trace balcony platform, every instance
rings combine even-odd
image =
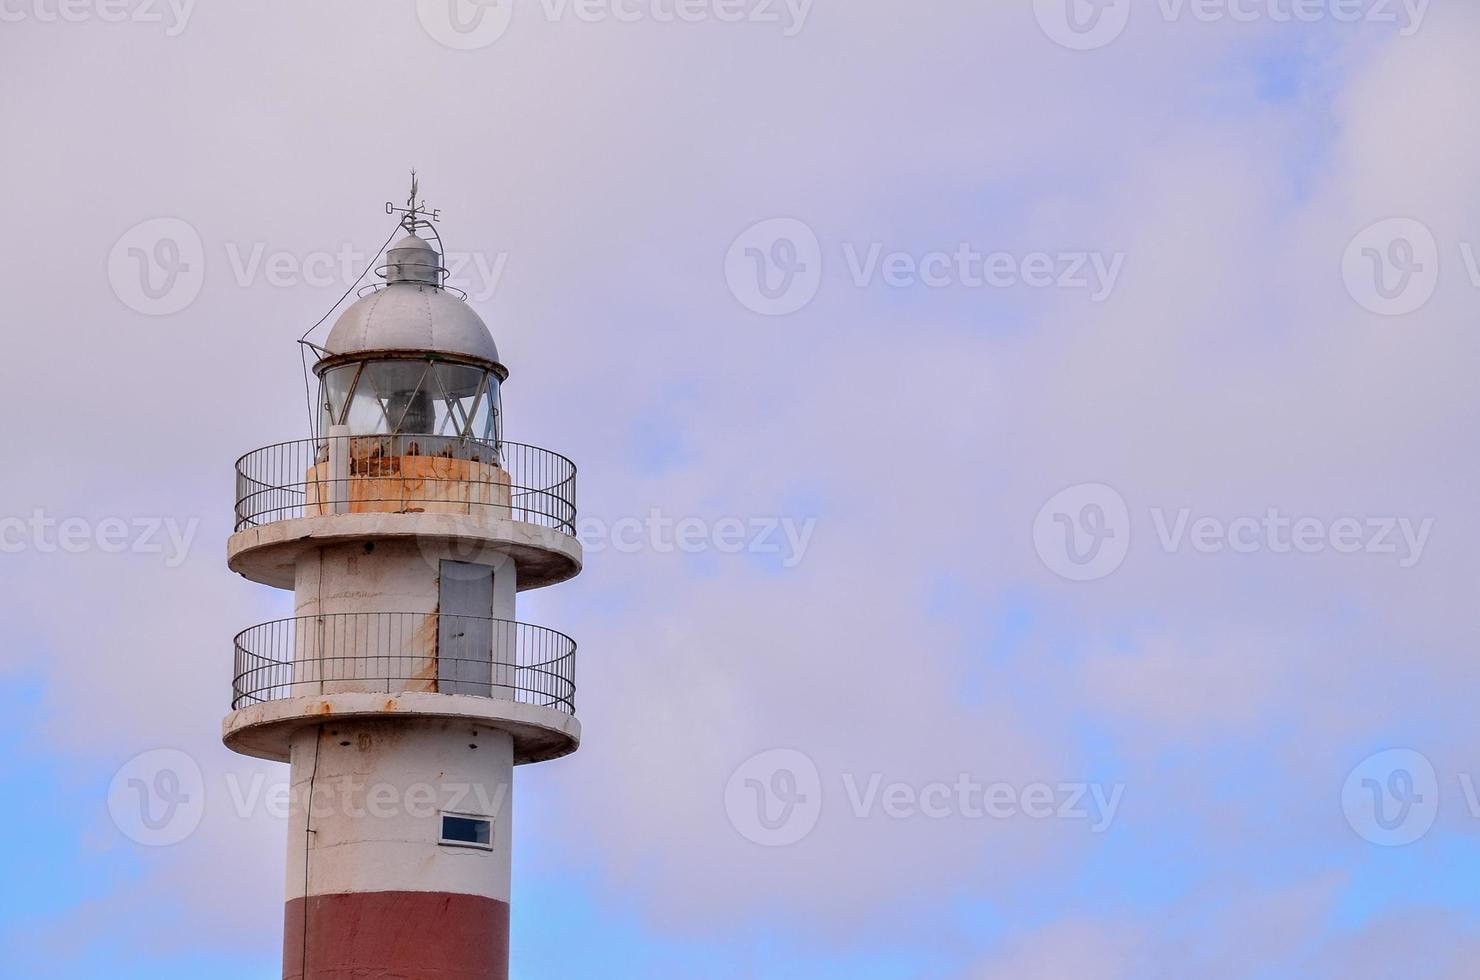
[[[575,465],[566,457],[541,448],[507,441],[489,442],[471,438],[408,434],[404,435],[334,435],[273,445],[246,454],[236,462],[235,532],[228,545],[228,566],[251,581],[289,590],[294,587],[294,565],[306,549],[326,544],[402,539],[455,545],[454,552],[474,560],[479,553],[510,555],[518,565],[520,591],[566,581],[581,571],[582,551],[576,536]]]
[[[510,555],[518,565],[520,591],[561,583],[579,574],[583,561],[581,544],[575,537],[562,531],[521,520],[492,518],[488,516],[435,513],[354,513],[334,515],[295,517],[238,531],[228,540],[228,564],[231,569],[251,581],[282,589],[293,590],[296,564],[305,551],[328,544],[401,539],[429,542],[455,542],[463,554],[493,553]]]
[[[301,729],[338,721],[424,718],[467,722],[506,732],[513,736],[515,765],[558,759],[578,750],[581,726],[573,715],[557,708],[502,699],[420,692],[382,693],[354,692],[289,698],[252,704],[230,713],[223,722],[223,743],[237,753],[276,762],[288,762],[291,736]]]

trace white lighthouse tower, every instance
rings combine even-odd
[[[518,621],[518,593],[572,579],[583,561],[575,533],[575,467],[565,456],[504,440],[501,391],[508,374],[485,322],[446,285],[439,239],[413,182],[412,197],[400,212],[403,235],[388,251],[377,282],[342,314],[317,352],[318,419],[313,437],[250,452],[237,463],[236,530],[228,546],[229,567],[254,582],[294,592],[294,617],[249,628],[236,636],[233,709],[223,724],[225,745],[242,754],[291,764],[291,791],[283,977],[324,980],[370,977],[502,980],[508,976],[513,766],[566,756],[577,749],[581,730],[574,716],[574,641],[560,632]]]

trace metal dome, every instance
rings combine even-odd
[[[338,318],[323,346],[330,356],[386,351],[458,354],[499,364],[499,351],[485,323],[467,303],[440,286],[441,258],[435,247],[413,233],[403,238],[387,251],[386,285],[356,301]]]
[[[412,232],[405,236],[387,250],[388,263],[384,276],[389,282],[408,281],[441,285],[441,257],[430,243]]]

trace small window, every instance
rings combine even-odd
[[[471,847],[492,850],[492,820],[488,818],[464,815],[443,813],[442,818],[441,844],[454,846]]]

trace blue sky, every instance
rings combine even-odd
[[[29,6],[0,35],[9,80],[0,119],[21,140],[0,164],[14,229],[0,259],[24,272],[6,328],[14,463],[0,475],[0,578],[10,613],[0,656],[0,768],[14,792],[0,824],[14,851],[0,918],[0,955],[17,977],[274,977],[279,960],[284,825],[264,812],[234,813],[227,786],[285,770],[232,755],[219,742],[236,631],[289,613],[292,601],[227,571],[233,459],[253,447],[305,436],[297,338],[347,287],[293,271],[345,248],[374,249],[414,164],[449,248],[507,262],[480,309],[513,372],[503,394],[509,436],[574,458],[593,543],[580,579],[521,598],[520,615],[578,638],[582,751],[518,773],[513,917],[515,977],[767,978],[1465,978],[1480,957],[1473,708],[1479,527],[1473,505],[1477,279],[1465,265],[1480,234],[1480,132],[1468,105],[1480,14],[1459,4],[1425,7],[1421,23],[1285,23],[1266,2],[1247,25],[1131,0],[1124,28],[1079,51],[1056,19],[1079,0],[1025,0],[913,10],[874,0],[812,3],[793,37],[772,23],[555,18],[528,4],[501,36],[447,35],[439,4],[267,2],[239,10],[191,8],[178,33],[144,19],[51,21]],[[205,805],[198,828],[170,847],[132,841],[108,809],[117,772],[152,750],[182,752],[201,770]],[[977,815],[950,795],[943,816],[855,802],[871,777],[919,802],[960,777],[1010,790],[1120,787],[1113,819]],[[165,313],[119,283],[109,257],[155,220],[181,221],[200,242],[198,291]],[[780,749],[817,773],[815,828],[770,847],[733,789]],[[682,551],[645,531],[635,549],[610,548],[612,525],[653,515],[743,528],[743,548]],[[1263,535],[1265,514],[1315,521],[1323,544],[1307,555]],[[798,309],[776,309],[778,226],[802,260]],[[1013,282],[977,286],[949,259],[962,247],[1012,262]],[[70,549],[23,526],[32,514],[81,522],[87,541]],[[1090,576],[1076,549],[1107,522],[1112,567]],[[1118,261],[1103,298],[1057,275]],[[280,278],[232,265],[255,248],[284,261]],[[805,528],[804,546],[758,547],[762,528]],[[1180,512],[1217,540],[1161,537]],[[121,550],[97,543],[108,519],[125,524]],[[880,265],[858,282],[849,263],[874,249]],[[1034,255],[1055,273],[1052,285],[1029,282]],[[1350,554],[1334,544],[1346,520],[1361,539]],[[151,521],[184,536],[147,541]]]

